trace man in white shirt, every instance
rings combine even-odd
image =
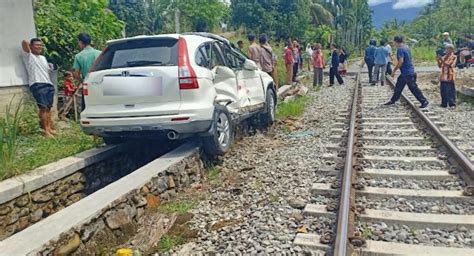
[[[393,62],[392,52],[392,48],[389,42],[388,41],[385,45],[385,47],[388,51],[389,52],[389,56],[387,58],[387,64],[386,73],[387,75],[391,75],[392,73],[391,63]]]
[[[43,50],[43,44],[40,38],[32,38],[29,44],[26,40],[22,40],[22,46],[23,52],[22,56],[28,76],[28,82],[30,90],[37,103],[39,110],[40,125],[44,132],[44,136],[52,138],[55,133],[53,126],[51,114],[51,108],[53,104],[53,99],[55,90],[50,77],[50,73],[52,70],[52,66],[47,61],[45,57],[41,54]]]

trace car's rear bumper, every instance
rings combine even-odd
[[[209,132],[212,124],[212,120],[173,121],[163,122],[162,117],[131,117],[127,118],[94,118],[90,119],[84,118],[81,119],[81,127],[85,133],[104,137],[125,136],[144,137],[160,133],[172,131],[182,135],[189,134],[197,134]]]

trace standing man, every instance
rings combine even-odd
[[[291,41],[292,40],[289,40],[286,48],[284,53],[284,57],[286,72],[286,81],[288,85],[292,85],[293,77],[293,66],[294,62],[293,53],[293,45]]]
[[[243,48],[243,41],[242,40],[238,40],[237,43],[238,48],[241,52]]]
[[[90,69],[101,52],[95,49],[91,45],[91,38],[89,34],[83,32],[78,35],[78,43],[80,50],[82,51],[75,55],[73,67],[74,71],[74,76],[78,82],[82,84],[88,73]],[[84,96],[82,95],[81,109],[84,110],[85,107]]]
[[[456,100],[455,77],[456,55],[454,55],[454,46],[451,44],[446,44],[445,55],[442,57],[438,56],[437,61],[438,65],[441,70],[440,75],[440,92],[442,101],[441,103],[441,107],[446,108],[449,106],[455,108],[456,106]]]
[[[259,45],[256,43],[255,36],[254,34],[250,33],[247,37],[250,45],[248,51],[249,55],[249,59],[253,60],[257,65],[259,67],[261,67],[260,62],[260,54],[261,56],[260,50],[261,50]]]
[[[411,54],[410,50],[406,44],[404,44],[403,36],[395,36],[394,39],[395,46],[397,47],[397,58],[398,62],[393,71],[392,76],[393,78],[397,70],[400,69],[401,75],[398,77],[392,98],[387,102],[383,105],[391,105],[400,99],[403,89],[407,84],[409,89],[416,98],[421,104],[420,108],[426,108],[429,103],[427,99],[422,94],[416,83],[416,78],[417,78],[412,60]]]
[[[376,47],[376,41],[373,39],[371,39],[369,43],[369,46],[365,49],[365,53],[364,60],[366,64],[368,69],[369,83],[373,83],[373,74],[374,60],[374,56]]]
[[[23,61],[27,70],[29,87],[32,94],[37,103],[39,110],[40,125],[44,133],[44,137],[53,137],[54,133],[51,111],[55,90],[50,77],[50,74],[52,70],[52,65],[48,63],[45,57],[41,54],[43,50],[43,44],[41,39],[37,38],[32,38],[29,43],[25,40],[22,41],[23,56]]]
[[[384,85],[385,78],[385,74],[387,62],[387,58],[389,57],[389,53],[386,47],[385,46],[385,42],[386,41],[382,40],[380,42],[380,46],[376,48],[374,57],[375,71],[375,78],[372,85],[376,85],[376,82],[380,81],[382,86]]]
[[[389,56],[387,58],[387,63],[386,74],[390,75],[392,74],[392,70],[391,66],[393,62],[393,59],[392,48],[390,44],[390,42],[386,42],[386,44],[385,46],[389,54]]]
[[[339,84],[343,86],[344,82],[338,71],[339,63],[340,63],[339,56],[339,55],[336,44],[332,43],[330,45],[331,58],[330,71],[329,73],[330,77],[330,82],[329,87],[333,86],[334,84],[334,78],[336,77]]]
[[[322,86],[323,80],[323,70],[325,66],[324,56],[321,49],[321,44],[318,43],[314,45],[314,50],[312,56],[312,61],[314,73],[313,80],[313,87],[318,86]]]
[[[268,43],[267,35],[263,34],[259,37],[260,48],[261,46],[260,57],[260,62],[262,70],[272,77],[274,64],[273,59],[273,52],[271,47]]]
[[[300,63],[300,47],[297,41],[295,39],[293,42],[293,61],[294,59],[293,66],[293,75],[292,80],[293,82],[297,82],[296,78],[298,71]]]
[[[448,32],[444,32],[442,35],[443,37],[441,41],[438,46],[438,50],[436,52],[437,57],[442,56],[444,56],[445,52],[446,45],[451,44],[453,43]]]

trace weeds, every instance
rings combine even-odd
[[[285,103],[285,102],[279,105],[277,109],[277,118],[282,119],[290,117],[296,117],[300,116],[304,113],[304,109],[306,104],[308,100],[308,97],[304,96],[306,97],[301,97],[296,99],[293,101]]]
[[[167,213],[175,213],[182,214],[187,213],[187,212],[195,207],[195,203],[190,201],[177,201],[175,202],[168,202],[159,206],[159,210],[160,210]]]
[[[161,252],[165,252],[168,251],[174,247],[185,243],[187,241],[183,237],[171,235],[164,234],[166,235],[163,235],[158,244],[156,248],[157,250]]]
[[[21,109],[21,105],[19,104],[15,107],[13,107],[12,100],[6,107],[4,116],[0,120],[0,179],[3,179],[4,176],[12,175],[14,168],[13,168],[18,149],[19,135],[19,128],[18,124],[20,120]]]
[[[209,167],[208,174],[209,181],[213,182],[218,180],[220,176],[220,170],[214,166],[210,168]]]
[[[420,46],[416,47],[416,46],[411,48],[412,56],[413,60],[416,62],[435,62],[435,56],[436,58],[435,51],[436,53],[436,48],[432,47]]]

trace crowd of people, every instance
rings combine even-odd
[[[52,109],[55,90],[51,78],[51,74],[55,69],[54,65],[47,62],[46,58],[42,55],[44,46],[41,38],[34,38],[29,41],[22,40],[23,60],[28,76],[28,80],[29,88],[37,104],[39,111],[38,115],[40,120],[40,125],[43,132],[46,137],[53,137],[56,133],[53,122],[51,109]],[[78,36],[78,45],[81,51],[75,55],[72,71],[66,71],[64,75],[64,82],[63,82],[65,98],[64,106],[71,106],[70,101],[72,101],[75,93],[80,88],[83,81],[95,61],[100,54],[100,51],[95,49],[91,46],[91,37],[86,33],[80,33]],[[61,118],[65,118],[66,114],[69,112],[68,109],[61,109],[59,112]],[[81,108],[84,109],[84,100],[82,100]]]

